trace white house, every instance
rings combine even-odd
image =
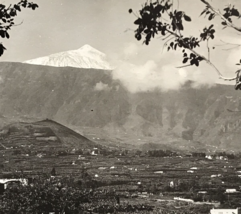
[[[207,191],[198,191],[198,194],[207,194]]]
[[[163,174],[163,171],[156,171],[153,173],[158,174]]]
[[[190,203],[194,203],[194,200],[190,199],[187,199],[178,197],[174,197],[174,200],[182,201]]]
[[[27,179],[19,178],[21,179],[0,179],[0,184],[4,184],[4,189],[6,189],[8,184],[12,182],[19,182],[23,185],[26,186],[28,183]]]
[[[239,192],[235,189],[226,189],[225,193],[234,193]]]
[[[207,155],[204,157],[210,160],[212,160],[213,159],[211,155]]]
[[[199,168],[195,167],[191,167],[190,170],[197,170]]]
[[[212,209],[210,210],[210,214],[238,214],[238,208],[236,209]]]

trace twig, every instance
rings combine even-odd
[[[136,30],[129,28],[127,29],[123,32],[132,31],[134,32]]]
[[[170,40],[174,39],[176,37],[173,37],[169,39],[164,43],[162,51],[163,54],[163,50],[164,48]],[[171,35],[171,34],[170,33],[170,35]]]
[[[227,19],[223,16],[219,10],[217,10],[210,5],[206,0],[199,0],[202,2],[209,8],[217,15],[228,24],[226,25],[228,26],[240,32],[241,32],[241,28],[239,27],[238,27],[232,23]]]
[[[208,38],[207,40],[207,45],[208,55],[208,59],[210,62],[210,50],[208,42]]]
[[[236,80],[236,77],[234,77],[228,78],[223,76],[222,74],[214,64],[208,59],[204,56],[198,53],[194,50],[188,47],[189,46],[185,43],[184,43],[186,47],[184,48],[186,48],[196,55],[196,56],[200,57],[204,60],[211,66],[212,66],[219,76],[219,78],[224,80],[227,81],[231,81]],[[170,33],[176,37],[179,38],[180,38],[182,37],[178,35],[178,34],[167,29],[165,30]]]
[[[177,68],[182,68],[192,66],[191,64],[187,64],[189,65],[185,65],[176,67]]]
[[[23,24],[23,22],[22,20],[19,24],[15,24],[12,26],[18,26],[22,24]]]

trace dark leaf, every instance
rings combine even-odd
[[[175,16],[178,18],[176,19],[180,19],[183,13],[182,11],[178,11]]]
[[[142,19],[138,18],[139,19],[135,20],[134,24],[139,25],[142,23]]]
[[[187,57],[187,53],[185,53],[184,52],[183,57]]]
[[[191,20],[192,19],[188,16],[184,14],[184,18],[185,20],[190,22]]]
[[[209,31],[211,32],[209,33],[214,34],[215,32],[215,30],[213,29]]]
[[[16,10],[11,10],[10,13],[11,16],[16,16],[17,15]]]
[[[156,6],[155,9],[157,13],[161,11],[163,7],[163,6],[159,4],[159,5]]]
[[[5,49],[6,51],[6,48],[1,44],[0,45],[0,55],[1,57]]]
[[[179,30],[183,30],[184,29],[182,23],[177,23],[177,26]]]
[[[1,30],[0,31],[0,36],[3,38],[5,38],[5,31]]]
[[[32,7],[33,11],[34,10],[39,7],[38,6],[37,4],[31,4],[33,5],[29,7]]]
[[[197,56],[195,54],[191,53],[190,56],[190,58],[195,58]]]
[[[0,5],[0,10],[1,10],[5,8],[5,5],[1,4]]]
[[[212,15],[211,13],[209,17],[208,20],[212,20],[214,16],[213,12]]]
[[[192,59],[190,62],[191,66],[192,65],[196,62],[196,59]]]
[[[174,43],[172,41],[170,44],[170,47],[174,48],[173,47]]]
[[[212,25],[214,24],[210,25],[209,29],[213,28],[214,25]]]
[[[174,46],[174,50],[176,50],[177,46],[177,42]]]
[[[9,35],[7,31],[4,33],[6,34],[6,38],[8,38],[8,40],[10,36]]]
[[[148,34],[150,30],[149,29],[145,29],[144,32],[144,33]]]
[[[221,22],[222,25],[227,25],[227,23],[225,22]]]
[[[196,66],[199,66],[199,61],[198,60],[194,60],[196,61],[194,62]]]
[[[226,12],[226,13],[222,15],[226,18],[228,18],[230,16],[229,13]]]
[[[172,28],[174,32],[176,29],[176,25],[174,21],[172,21]]]
[[[139,42],[141,39],[141,34],[137,33],[136,35],[135,33],[135,37]]]
[[[205,13],[207,9],[205,9],[201,12],[200,16],[201,16]]]
[[[146,40],[149,42],[151,38],[151,33],[150,33],[146,35]]]
[[[21,9],[19,5],[14,5],[14,8],[19,11],[21,11]]]
[[[185,64],[188,60],[188,58],[187,57],[183,59],[183,64]]]
[[[227,12],[226,13],[230,10],[228,6],[227,8],[222,9]]]
[[[240,17],[238,16],[240,15],[238,10],[234,8],[231,10],[231,14],[234,16]]]
[[[240,63],[235,64],[237,65],[241,65]]]

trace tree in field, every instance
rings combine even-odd
[[[7,6],[3,4],[0,4],[0,37],[9,39],[10,38],[9,31],[10,31],[12,27],[16,26],[14,22],[14,18],[16,17],[18,12],[21,12],[22,8],[29,8],[33,10],[35,10],[38,6],[38,5],[32,2],[28,2],[28,0],[22,0],[16,4]],[[3,45],[4,44],[0,43],[0,55],[1,57],[6,49]]]
[[[148,45],[151,41],[154,38],[158,35],[164,42],[165,40],[164,46],[167,50],[182,51],[183,56],[182,63],[186,65],[180,67],[194,66],[198,66],[204,62],[210,65],[217,73],[220,79],[231,81],[236,81],[235,90],[241,89],[241,69],[237,69],[235,77],[229,78],[225,77],[215,64],[211,61],[210,56],[211,49],[209,44],[210,40],[216,40],[216,29],[214,24],[221,24],[224,29],[230,28],[233,29],[234,33],[241,33],[241,22],[239,26],[235,24],[235,21],[240,20],[241,14],[235,5],[227,5],[221,12],[219,8],[214,8],[212,5],[212,1],[204,0],[195,0],[202,3],[203,7],[200,11],[200,16],[202,16],[210,21],[210,25],[200,30],[200,35],[198,36],[193,35],[189,36],[185,35],[185,22],[192,22],[192,18],[184,11],[178,8],[174,8],[173,0],[158,0],[154,1],[148,0],[136,14],[132,9],[129,9],[129,13],[133,13],[137,18],[133,23],[138,26],[135,31],[135,38],[140,41],[142,40],[144,44]],[[207,48],[207,53],[205,56],[199,52],[199,47],[203,46]],[[228,43],[236,47],[241,47],[241,41],[240,44],[234,44]],[[237,66],[241,66],[241,58],[239,62],[235,62]]]

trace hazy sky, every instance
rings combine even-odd
[[[179,76],[173,82],[171,87],[178,87],[184,80],[187,76],[210,84],[217,79],[216,73],[209,67],[204,65],[197,68],[174,69],[181,64],[182,57],[176,52],[167,53],[165,49],[163,51],[163,41],[160,39],[156,39],[148,46],[142,45],[142,43],[135,40],[133,31],[136,27],[133,23],[135,16],[127,12],[130,7],[136,12],[146,0],[32,0],[40,6],[35,11],[24,9],[17,17],[17,23],[23,22],[24,23],[11,29],[9,41],[6,39],[2,41],[7,50],[0,59],[2,61],[16,61],[20,62],[31,59],[67,50],[77,49],[86,44],[88,44],[106,54],[112,60],[122,65],[117,68],[115,77],[120,79],[131,78],[137,81],[141,79],[149,79],[147,85],[153,83],[159,84],[162,78],[162,85],[165,85],[165,78],[170,80],[174,74]],[[222,44],[219,40],[212,44],[216,46],[214,51],[213,49],[210,57],[224,75],[232,76],[239,67],[233,66],[241,57],[241,49],[236,48],[228,51],[223,49],[230,47],[215,45]],[[192,17],[193,22],[185,24],[188,28],[185,35],[189,36],[192,34],[199,35],[202,28],[211,24],[199,14],[206,7],[198,0],[179,0],[179,9],[186,10],[186,14]],[[221,30],[220,19],[216,18],[215,26],[219,29],[217,34],[223,41],[241,43],[241,36],[231,29],[225,30]],[[236,5],[241,10],[241,0],[212,0],[211,3],[216,7],[221,9],[229,2]],[[128,69],[130,64],[134,65],[128,75],[121,71]],[[19,2],[12,0],[1,0],[0,2],[6,4]],[[142,75],[135,79],[136,75],[140,73],[139,70],[143,70]],[[200,51],[206,55],[206,49],[201,47]],[[177,7],[178,0],[173,0]],[[241,18],[237,23],[241,26]],[[133,91],[138,90],[134,85]]]

